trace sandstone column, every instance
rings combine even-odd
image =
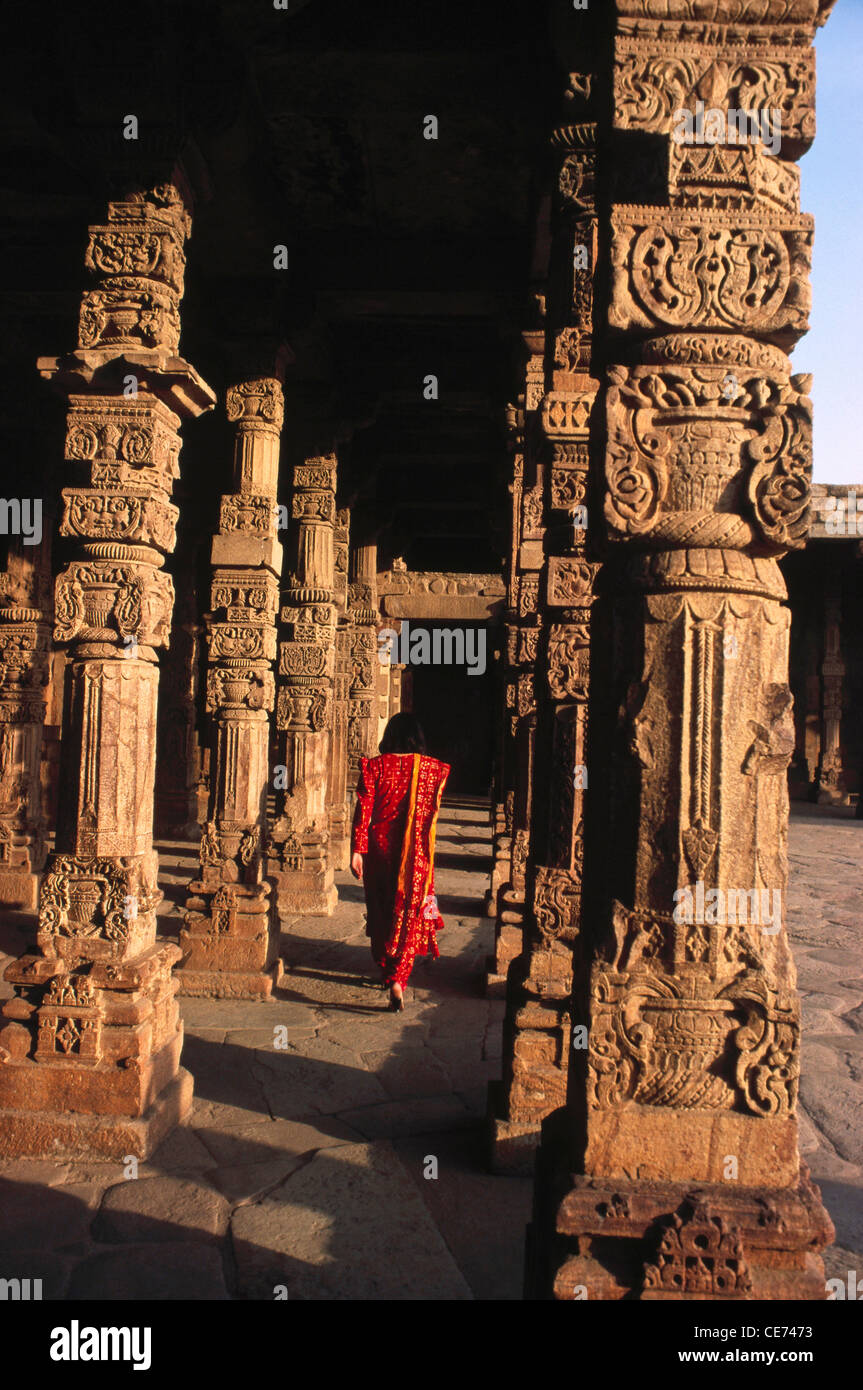
[[[812,221],[799,213],[799,176],[792,163],[814,134],[812,36],[818,0],[765,0],[756,23],[745,0],[696,7],[731,23],[693,22],[689,0],[618,0],[613,62],[616,171],[635,132],[653,136],[654,159],[640,143],[623,186],[643,190],[644,202],[611,203],[600,233],[612,267],[605,350],[604,513],[611,547],[595,612],[589,766],[602,771],[602,798],[588,803],[585,897],[572,1008],[574,1036],[568,1102],[543,1128],[528,1286],[539,1297],[610,1299],[794,1299],[826,1296],[818,1250],[832,1238],[831,1226],[798,1155],[799,1002],[784,920],[788,802],[785,775],[795,742],[787,674],[789,611],[777,558],[806,539],[811,461],[811,414],[807,378],[794,375],[786,353],[806,330]],[[759,104],[782,116],[781,157],[761,140],[727,138],[727,112]],[[705,93],[713,110],[710,139],[679,143],[673,136],[681,107],[692,112]]]
[[[208,654],[207,708],[214,722],[210,764],[210,804],[200,846],[200,878],[191,884],[183,929],[179,936],[184,961],[178,975],[182,994],[255,998],[269,998],[278,966],[279,925],[272,885],[262,878],[268,789],[271,785],[269,713],[276,702],[273,669],[282,549],[277,539],[277,496],[280,434],[283,417],[282,387],[275,378],[254,378],[228,388],[226,414],[235,427],[234,492],[221,498],[220,528],[212,547],[212,612],[207,624]]]
[[[348,787],[348,719],[350,692],[350,655],[351,633],[348,612],[349,555],[350,543],[350,510],[343,507],[337,511],[334,533],[334,590],[337,618],[334,661],[333,709],[327,779],[327,803],[328,807],[331,863],[336,871],[350,867],[350,797],[353,789]]]
[[[351,642],[348,741],[348,789],[352,795],[357,785],[361,757],[377,756],[379,738],[378,731],[377,686],[378,672],[383,670],[378,659],[377,630],[380,622],[377,604],[377,542],[353,544],[351,552],[351,581],[349,585],[349,617],[351,621]]]
[[[177,590],[170,648],[161,667],[155,799],[155,837],[198,842],[206,816],[208,799],[204,762],[210,751],[204,747],[198,715],[200,673],[206,646],[204,629],[198,615],[197,570],[196,559],[201,539],[195,534],[181,535],[179,539],[185,554],[177,557]]]
[[[280,644],[279,677],[276,724],[282,735],[279,763],[285,768],[285,787],[276,791],[276,818],[268,845],[268,874],[277,881],[279,914],[332,914],[337,898],[329,847],[329,819],[327,781],[332,720],[336,625],[334,532],[337,465],[335,454],[307,458],[294,467],[290,572],[281,614],[289,639]]]
[[[839,553],[830,565],[825,585],[823,615],[823,655],[819,673],[820,695],[820,742],[819,757],[815,777],[815,798],[819,804],[841,804],[847,800],[844,790],[841,739],[845,668],[841,652],[842,581]]]
[[[495,916],[495,951],[489,963],[487,990],[491,995],[504,994],[509,966],[522,950],[525,901],[525,879],[532,825],[533,762],[536,728],[535,665],[538,657],[540,575],[544,561],[545,520],[542,501],[544,470],[537,421],[543,390],[543,359],[544,327],[524,331],[522,336],[526,351],[525,390],[507,411],[507,426],[513,458],[510,553],[507,565],[507,614],[504,624],[504,707],[500,715],[504,723],[502,782],[503,822],[495,834],[491,886]],[[544,313],[544,297],[539,297],[540,313]]]
[[[557,180],[546,308],[544,391],[537,410],[535,448],[542,459],[538,499],[543,536],[539,626],[533,629],[537,708],[533,754],[528,771],[531,788],[531,836],[526,870],[525,923],[521,956],[508,974],[503,1083],[497,1094],[491,1161],[496,1171],[531,1171],[542,1120],[565,1100],[569,1057],[573,943],[579,927],[587,771],[585,758],[591,615],[598,564],[589,558],[587,495],[590,423],[598,384],[591,376],[593,279],[596,262],[595,123],[583,120],[557,128],[553,136]],[[571,74],[568,98],[580,115],[590,93],[583,74]]]
[[[402,689],[403,677],[407,666],[398,664],[393,664],[388,667],[388,680],[387,707],[385,723],[402,710]]]
[[[213,392],[177,354],[188,214],[175,187],[165,185],[110,205],[107,225],[91,227],[86,263],[98,284],[82,298],[79,350],[69,358],[40,360],[40,368],[69,398],[66,458],[90,478],[65,490],[61,535],[76,539],[75,555],[56,581],[55,638],[72,645],[61,751],[61,781],[56,847],[47,864],[40,895],[38,948],[6,969],[17,995],[2,1008],[6,1023],[0,1031],[0,1154],[147,1154],[189,1107],[193,1082],[179,1066],[182,1032],[170,969],[181,952],[156,940],[157,858],[152,842],[158,668],[155,649],[168,643],[174,588],[162,565],[174,545],[177,510],[168,499],[178,467],[180,417],[212,408]]]
[[[512,480],[508,488],[510,496],[510,548],[506,566],[507,604],[504,617],[499,683],[500,701],[497,716],[500,725],[492,818],[493,831],[492,862],[487,913],[495,918],[494,954],[489,957],[486,990],[493,997],[504,993],[508,964],[520,952],[523,915],[523,893],[512,886],[515,809],[519,771],[518,731],[520,722],[516,709],[519,641],[519,556],[524,465],[524,414],[523,397],[507,411],[509,442],[512,455]]]
[[[49,678],[52,602],[50,590],[50,536],[44,533],[38,545],[17,544],[11,547],[6,571],[0,575],[0,906],[31,913],[37,907],[39,876],[45,860],[40,764],[45,713],[44,691]]]

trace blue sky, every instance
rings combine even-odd
[[[859,80],[863,65],[863,0],[840,0],[830,18],[816,36],[816,140],[802,161],[801,209],[815,216],[815,239],[812,280],[813,298],[811,329],[793,352],[794,369],[813,373],[814,437],[814,481],[821,483],[863,483],[863,370],[860,363],[863,358],[863,165],[863,107]]]

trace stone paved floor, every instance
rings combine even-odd
[[[278,1285],[293,1299],[519,1299],[524,1231],[530,1208],[530,1180],[489,1177],[482,1161],[486,1082],[499,1074],[501,1004],[481,994],[493,923],[479,915],[489,867],[489,832],[480,807],[447,808],[438,841],[438,890],[447,924],[441,961],[418,962],[401,1016],[385,1010],[385,995],[370,981],[371,965],[362,925],[361,890],[348,875],[339,875],[340,902],[334,917],[287,922],[282,947],[289,975],[280,1000],[264,1005],[184,999],[185,1062],[196,1078],[193,1114],[127,1182],[118,1164],[22,1161],[0,1164],[0,1277],[42,1278],[44,1298],[272,1299]],[[863,1118],[863,974],[858,896],[863,849],[862,823],[810,813],[795,817],[790,841],[795,877],[789,905],[806,1027],[801,1114],[801,1144],[837,1226],[837,1246],[828,1254],[829,1275],[863,1269]],[[173,932],[194,861],[187,845],[164,846],[164,930]],[[0,950],[17,954],[22,942],[7,923]],[[287,1026],[287,1050],[276,1047],[276,1029]]]
[[[789,925],[802,1003],[803,1040],[799,1114],[801,1152],[819,1186],[836,1228],[836,1244],[824,1255],[828,1277],[845,1278],[850,1269],[863,1279],[863,901],[863,822],[849,818],[849,811],[795,807],[789,834],[791,877],[788,899]]]

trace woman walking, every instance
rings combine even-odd
[[[383,984],[390,987],[390,1007],[398,1011],[404,1008],[403,991],[417,955],[440,956],[435,933],[444,925],[434,893],[434,848],[437,817],[450,766],[426,755],[424,735],[414,715],[400,712],[389,720],[376,758],[362,758],[352,832],[351,873],[364,884],[367,909],[366,930],[374,959],[383,972]]]

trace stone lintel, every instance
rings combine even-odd
[[[504,599],[490,596],[417,594],[413,595],[386,595],[380,602],[381,611],[386,618],[416,622],[421,620],[436,621],[450,625],[459,623],[484,622],[498,615],[503,609]]]

